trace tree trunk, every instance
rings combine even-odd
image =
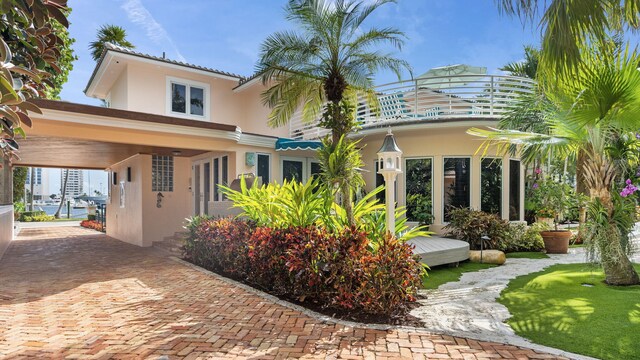
[[[345,183],[345,184],[342,188],[342,200],[343,206],[345,210],[348,222],[350,226],[355,226],[355,220],[353,210],[353,203],[352,196],[351,187],[349,183]]]
[[[57,219],[59,219],[61,210],[64,205],[66,194],[67,185],[69,173],[69,172],[68,168],[66,171],[64,180],[61,193],[61,201],[59,206],[54,216]]]
[[[609,226],[606,230],[608,235],[603,235],[591,240],[596,242],[596,245],[599,251],[600,259],[605,275],[605,280],[608,285],[621,285],[619,286],[640,284],[640,279],[623,248],[622,241],[622,237],[629,235],[622,233],[617,224],[611,221],[615,208],[611,191],[611,188],[614,183],[615,175],[615,167],[601,154],[593,154],[583,162],[583,168],[585,176],[585,184],[589,184],[589,192],[592,200],[598,199],[607,211],[608,224],[602,226]]]
[[[33,167],[31,167],[30,182],[30,211],[33,212],[34,210],[34,192],[35,168]]]

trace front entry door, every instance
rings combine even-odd
[[[201,215],[202,211],[202,206],[201,206],[203,194],[201,192],[201,182],[200,178],[201,172],[201,167],[199,163],[195,163],[193,167],[193,185],[194,207],[194,215]]]
[[[209,213],[209,201],[211,201],[211,162],[207,160],[205,161],[199,161],[194,163],[192,177],[193,181],[194,215],[205,215]]]

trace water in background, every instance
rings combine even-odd
[[[45,211],[49,215],[54,215],[57,210],[58,205],[34,205],[35,209]],[[87,208],[81,208],[75,209],[71,206],[71,218],[87,218]],[[63,206],[61,210],[61,217],[66,218],[67,216],[67,207]]]

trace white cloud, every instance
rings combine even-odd
[[[150,40],[159,45],[165,46],[168,45],[175,53],[178,61],[186,61],[169,35],[161,24],[157,22],[152,15],[143,4],[141,0],[125,0],[121,8],[127,13],[127,15],[130,21],[144,28],[147,36]]]

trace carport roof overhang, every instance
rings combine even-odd
[[[28,138],[19,140],[20,147],[19,160],[14,161],[14,165],[23,166],[104,169],[127,158],[137,154],[175,155],[189,157],[211,151],[227,150],[231,145],[240,144],[269,147],[273,148],[276,138],[267,136],[243,133],[237,126],[129,111],[50,100],[36,100],[35,103],[42,109],[43,114],[32,113],[33,127],[25,129]]]

